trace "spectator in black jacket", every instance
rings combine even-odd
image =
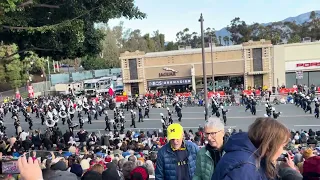
[[[86,143],[86,137],[88,133],[88,132],[83,129],[79,129],[81,130],[77,133],[79,140],[81,148],[84,144],[85,141]]]

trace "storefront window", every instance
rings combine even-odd
[[[309,82],[311,87],[311,84],[314,84],[316,86],[320,86],[320,72],[309,72]]]
[[[296,73],[294,72],[295,73],[289,72],[291,73],[286,73],[286,87],[290,88],[293,87],[294,84],[296,84]],[[279,84],[280,87],[282,84]]]
[[[257,88],[264,86],[263,85],[263,75],[259,74],[260,75],[254,75],[254,87]]]
[[[303,72],[303,79],[298,79],[297,84],[306,85],[308,86],[309,82],[309,72]]]
[[[303,79],[296,80],[296,73],[294,72],[286,73],[286,87],[290,88],[294,85],[292,84],[298,84],[310,86],[313,84],[317,86],[320,86],[320,71],[316,71],[314,72],[303,72]]]

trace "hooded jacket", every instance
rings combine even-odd
[[[171,148],[170,143],[168,143],[164,146],[158,151],[156,164],[155,175],[155,179],[158,180],[177,180],[177,176],[176,178],[177,172],[177,157],[176,155]],[[195,169],[196,165],[196,160],[197,152],[199,151],[199,147],[195,144],[193,142],[185,141],[185,145],[188,155],[188,164],[189,174],[186,174],[186,176],[189,175],[190,179],[194,176]]]
[[[237,133],[230,137],[224,147],[225,154],[224,155],[217,165],[217,166],[211,180],[268,180],[262,166],[258,169],[256,165],[256,157],[255,153],[257,149],[252,143],[248,137],[248,133]]]

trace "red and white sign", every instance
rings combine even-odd
[[[306,60],[304,61],[298,61],[286,62],[285,65],[286,71],[292,71],[307,70],[320,69],[320,60]]]
[[[28,86],[29,99],[30,98],[34,98],[34,91],[32,86]]]

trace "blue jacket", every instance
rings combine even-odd
[[[262,166],[257,170],[256,163],[256,157],[255,153],[257,149],[252,143],[248,137],[248,133],[238,133],[233,135],[232,135],[224,146],[225,155],[220,160],[216,168],[211,180],[266,180],[268,179],[265,174]]]
[[[158,151],[156,164],[155,175],[155,180],[176,180],[177,162],[176,154],[173,152],[170,146],[170,143],[168,143],[165,145]],[[195,144],[191,142],[187,141],[184,141],[185,145],[188,152],[188,157],[189,175],[191,180],[195,172],[196,164],[196,160],[197,152],[199,151],[199,147]]]

